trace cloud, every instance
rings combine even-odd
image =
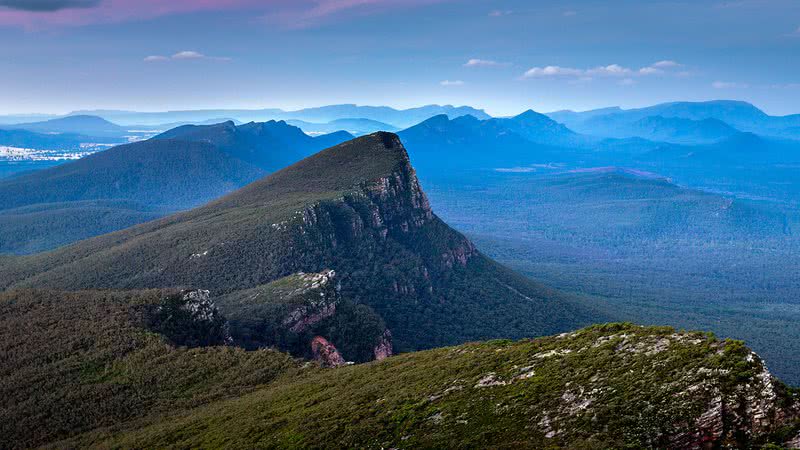
[[[513,14],[513,11],[509,10],[493,10],[488,13],[489,18],[490,17],[498,17],[507,16]]]
[[[145,63],[146,62],[155,62],[168,61],[169,59],[168,57],[157,55],[152,55],[144,58]]]
[[[466,83],[465,82],[461,80],[444,80],[440,82],[441,87],[442,86],[449,87],[458,86],[462,86]]]
[[[651,65],[651,67],[660,68],[673,68],[680,67],[683,65],[671,60],[663,60],[655,63]]]
[[[632,73],[631,69],[621,66],[617,64],[612,64],[607,66],[602,66],[587,70],[586,73],[589,75],[612,76],[626,76]]]
[[[144,58],[144,62],[163,62],[173,60],[200,60],[223,61],[230,61],[232,58],[224,57],[218,57],[208,56],[196,51],[191,51],[187,50],[185,51],[181,51],[174,54],[170,57],[159,55],[152,55]]]
[[[0,0],[0,7],[16,10],[32,12],[52,12],[67,9],[72,9],[89,8],[97,6],[101,0]]]
[[[409,9],[429,4],[447,2],[456,0],[0,0],[0,25],[22,27],[34,30],[57,27],[115,23],[152,19],[164,16],[203,12],[247,11],[252,17],[258,17],[285,28],[300,27],[314,25],[346,13],[362,15],[399,9]]]
[[[522,78],[570,77],[578,78],[585,82],[595,77],[624,77],[629,78],[635,76],[663,75],[668,73],[667,70],[674,67],[680,67],[681,65],[673,61],[660,61],[650,65],[636,70],[616,64],[613,64],[586,69],[573,68],[557,66],[535,67],[530,69],[523,74]]]
[[[710,85],[716,89],[738,89],[750,87],[745,83],[733,82],[719,81],[715,81]]]
[[[182,51],[172,55],[172,59],[203,59],[207,57],[201,53],[194,51]]]
[[[532,78],[555,77],[569,77],[573,76],[577,77],[584,74],[584,70],[557,66],[548,66],[544,67],[533,67],[524,73],[523,78]]]
[[[630,86],[635,84],[636,82],[634,79],[630,78],[624,78],[618,82],[619,85],[626,86]]]
[[[639,69],[639,73],[642,75],[653,75],[660,74],[664,73],[664,71],[656,67],[650,66]]]
[[[335,17],[339,17],[346,13],[362,16],[397,9],[407,9],[431,4],[442,3],[455,0],[292,0],[267,0],[262,3],[279,3],[282,7],[273,6],[268,8],[267,14],[261,18],[267,22],[291,29],[302,29],[318,25]]]
[[[492,60],[487,60],[474,58],[468,60],[464,65],[464,67],[495,67],[508,65],[506,63],[502,63]]]
[[[577,15],[577,12],[573,10],[567,10],[569,11],[564,11],[562,15],[565,17],[572,17]]]

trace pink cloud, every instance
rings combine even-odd
[[[80,26],[101,23],[116,23],[151,19],[163,16],[196,12],[249,10],[269,21],[290,28],[301,28],[321,22],[324,18],[348,11],[355,11],[361,13],[375,12],[383,9],[409,7],[453,0],[100,0],[96,6],[48,11],[29,11],[0,7],[0,25],[24,27],[30,29],[40,29],[55,26]]]

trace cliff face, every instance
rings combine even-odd
[[[232,343],[249,349],[276,348],[300,357],[317,360],[325,367],[336,367],[348,361],[365,362],[392,354],[391,334],[379,316],[367,305],[357,305],[339,295],[337,275],[332,269],[318,273],[298,273],[256,288],[227,294],[216,299],[222,312],[228,321]]]

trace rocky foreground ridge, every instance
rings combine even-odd
[[[267,447],[450,448],[493,447],[536,448],[666,448],[670,449],[759,448],[769,444],[792,448],[800,435],[800,397],[772,376],[757,356],[738,341],[719,340],[708,334],[679,332],[667,327],[643,327],[627,324],[609,324],[536,340],[486,342],[397,356],[378,363],[307,372],[296,379],[284,379],[242,397],[209,405],[173,422],[163,422],[112,437],[102,445],[143,447],[162,446],[191,447],[225,445],[238,448]],[[180,432],[185,429],[197,430],[190,434]]]

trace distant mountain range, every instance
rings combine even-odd
[[[678,102],[666,103],[644,108],[624,110],[620,108],[608,108],[583,112],[559,111],[548,114],[548,116],[578,132],[600,136],[620,137],[620,128],[626,129],[647,118],[656,118],[660,121],[673,118],[690,120],[696,122],[671,123],[670,127],[682,125],[696,129],[699,137],[718,134],[722,131],[720,121],[738,130],[785,138],[800,139],[793,129],[800,126],[800,114],[781,116],[770,116],[748,102],[719,100],[706,102]],[[646,135],[647,127],[643,129],[639,126],[637,135],[657,140],[664,137],[663,131],[652,135]],[[678,129],[677,138],[687,133]],[[709,119],[714,119],[719,122],[705,122]]]
[[[79,150],[83,144],[92,143],[110,144],[123,142],[121,138],[88,136],[74,133],[61,133],[57,134],[36,132],[22,129],[0,129],[0,146],[4,146],[28,149],[55,150]]]
[[[109,137],[121,137],[127,133],[127,129],[96,116],[88,115],[75,115],[38,122],[16,124],[9,127],[42,133],[53,134],[67,133],[70,134],[79,134],[88,136]]]
[[[292,111],[286,111],[274,108],[249,110],[233,109],[176,111],[160,112],[144,112],[103,110],[79,111],[68,115],[94,115],[119,124],[131,125],[135,124],[151,126],[167,123],[184,122],[196,123],[222,117],[230,117],[243,122],[252,121],[283,120],[298,120],[314,123],[326,123],[341,119],[367,119],[389,124],[397,128],[407,127],[438,114],[445,114],[451,117],[457,117],[468,114],[481,118],[490,118],[484,111],[466,106],[458,107],[450,105],[431,105],[401,110],[384,106],[362,106],[349,104],[310,108]]]
[[[288,120],[287,123],[301,128],[304,132],[316,134],[323,133],[331,133],[336,131],[343,130],[355,135],[359,135],[370,134],[379,131],[385,131],[390,132],[399,131],[398,127],[374,120],[366,119],[351,119],[339,119],[326,123],[313,123],[300,120]]]

